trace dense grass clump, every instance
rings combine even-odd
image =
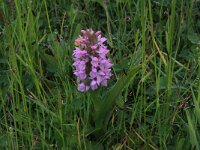
[[[0,0],[0,149],[107,149],[200,149],[200,30],[200,0],[194,0],[39,0]],[[110,51],[109,55],[112,65],[112,77],[108,82],[108,86],[100,88],[97,92],[93,91],[82,93],[77,90],[76,78],[73,74],[73,59],[74,41],[80,33],[81,29],[87,29],[91,28],[97,31],[102,31],[102,35],[108,38],[107,44]],[[96,99],[100,99],[101,107],[97,108]]]

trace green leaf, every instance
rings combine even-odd
[[[198,148],[199,150],[199,145],[196,133],[197,130],[196,129],[194,126],[195,123],[193,122],[191,117],[189,111],[186,111],[187,118],[188,122],[188,130],[190,137],[190,142],[194,148],[195,146],[197,150]]]
[[[199,124],[200,124],[200,111],[199,102],[195,96],[193,89],[191,89],[192,93],[191,91],[193,99],[195,108],[195,115],[198,120]]]
[[[103,7],[103,0],[90,0],[93,2],[97,2],[98,3]]]
[[[75,30],[73,34],[73,39],[77,38],[80,33],[81,28],[82,30],[82,25],[81,24],[77,24]]]
[[[120,94],[119,96],[116,100],[116,105],[121,108],[125,108],[124,107],[125,102],[122,96]]]
[[[188,35],[188,39],[191,43],[196,44],[200,44],[200,35],[196,33],[193,33]]]
[[[56,64],[47,64],[47,68],[46,66],[47,71],[51,72],[52,73],[56,73],[60,70],[58,70],[58,65]]]
[[[119,63],[113,66],[114,71],[117,72],[123,71],[124,69],[128,69],[130,65],[130,59],[125,59],[123,60]]]
[[[178,140],[177,148],[175,149],[184,149],[185,138],[182,138]]]
[[[41,58],[45,63],[50,64],[56,64],[57,63],[57,59],[56,61],[55,57],[52,56],[44,53],[45,52],[41,52],[41,54],[40,52]]]
[[[101,104],[99,111],[97,112],[96,119],[96,124],[97,128],[102,128],[102,126],[106,127],[109,119],[110,118],[110,114],[112,111],[112,109],[115,104],[116,100],[120,95],[124,88],[125,88],[131,83],[141,67],[140,65],[137,66],[132,69],[132,70],[127,73],[127,75],[124,75],[120,78],[118,80],[114,86],[106,93],[103,102]]]
[[[2,148],[2,149],[7,147],[8,145],[7,137],[8,139],[7,135],[3,134],[5,135],[1,135],[0,138],[0,148]]]

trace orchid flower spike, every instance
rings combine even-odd
[[[89,90],[89,89],[94,90],[101,86],[107,86],[108,78],[109,80],[112,75],[111,70],[112,65],[110,61],[106,56],[107,55],[109,51],[107,47],[104,43],[107,39],[106,38],[101,36],[101,31],[94,32],[92,29],[82,30],[81,31],[82,35],[78,37],[75,41],[75,48],[73,54],[73,59],[74,61],[73,66],[75,67],[74,74],[77,78],[78,86],[78,90],[82,92],[85,92]]]

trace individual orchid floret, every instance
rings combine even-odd
[[[81,30],[82,35],[78,37],[75,41],[75,49],[73,53],[73,59],[74,61],[73,66],[75,67],[74,74],[77,78],[78,86],[78,90],[82,92],[85,92],[89,90],[89,89],[94,90],[101,86],[107,86],[108,81],[112,75],[111,73],[111,69],[112,65],[110,61],[106,56],[107,55],[109,51],[107,47],[104,43],[107,39],[106,38],[101,36],[101,32],[99,31],[95,32],[91,29],[86,29],[88,30]]]

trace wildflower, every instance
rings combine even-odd
[[[95,33],[92,29],[88,29],[86,30],[81,30],[82,36],[78,36],[80,37],[75,40],[75,49],[73,53],[73,59],[74,61],[73,66],[75,67],[74,74],[77,78],[78,86],[78,90],[82,92],[86,92],[90,89],[95,90],[100,86],[107,86],[107,82],[110,78],[112,76],[111,71],[112,64],[111,64],[109,59],[106,58],[106,54],[107,55],[109,51],[107,47],[107,46],[104,45],[104,43],[107,39],[106,38],[101,36],[101,32],[99,30]]]

